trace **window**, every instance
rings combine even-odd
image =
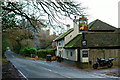
[[[68,50],[67,52],[67,59],[68,57]]]
[[[72,57],[72,52],[70,54]]]
[[[61,45],[60,41],[59,43],[59,47]]]
[[[88,57],[88,51],[82,51],[82,57]]]

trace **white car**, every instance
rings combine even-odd
[[[9,47],[7,47],[7,51],[11,51]]]

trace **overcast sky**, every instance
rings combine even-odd
[[[88,22],[89,24],[92,20],[93,21],[97,19],[102,20],[102,21],[107,23],[118,28],[118,3],[120,0],[72,0],[83,4],[80,6],[85,7],[89,8],[85,10],[86,14],[89,15],[88,18]],[[71,25],[71,28],[73,28],[73,21],[66,18],[66,20],[64,22]],[[66,30],[66,27],[65,28]]]
[[[118,3],[120,0],[75,0],[81,2],[83,7],[87,7],[89,8],[85,10],[88,15],[89,15],[88,18],[88,22],[90,22],[96,19],[99,19],[105,22],[107,22],[107,23],[116,27],[118,27]]]
[[[93,21],[97,19],[102,20],[102,21],[107,23],[113,26],[118,27],[118,3],[120,0],[74,0],[74,1],[82,3],[83,4],[80,6],[85,7],[89,8],[85,10],[85,12],[88,16],[89,14],[88,18],[88,22],[89,24],[92,20]],[[69,23],[68,19],[66,22],[67,23]],[[71,24],[71,27],[73,27],[73,24]]]

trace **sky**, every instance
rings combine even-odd
[[[88,17],[88,22],[90,22],[96,19],[98,19],[102,20],[102,21],[107,23],[116,27],[118,27],[118,3],[120,0],[75,0],[81,2],[83,6],[84,7],[88,7],[88,9],[86,9],[86,13],[87,12],[89,16]]]
[[[82,5],[80,6],[88,8],[84,10],[85,12],[88,16],[87,15],[88,21],[89,24],[92,20],[93,21],[97,19],[102,20],[102,21],[107,23],[118,28],[118,3],[120,0],[73,0],[80,3],[82,3]],[[69,23],[71,21],[68,20],[65,22]],[[71,27],[72,29],[73,25],[73,23]]]
[[[113,26],[118,28],[118,3],[120,0],[72,0],[78,3],[81,3],[81,7],[83,7],[88,8],[84,10],[85,12],[88,16],[87,15],[88,20],[88,24],[89,23],[97,19],[102,20],[102,21],[107,23]],[[70,24],[70,27],[73,28],[73,21],[67,18],[66,19],[65,21],[64,19],[64,23],[69,24]],[[65,25],[64,27],[66,29],[67,29]]]

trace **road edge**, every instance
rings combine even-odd
[[[17,68],[14,64],[10,61],[13,65],[23,77],[27,80],[29,79],[19,70]]]

